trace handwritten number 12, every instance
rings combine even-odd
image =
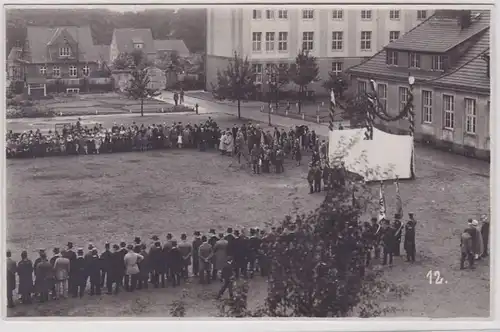
[[[429,284],[443,284],[443,279],[440,275],[440,272],[438,271],[429,270],[429,271],[426,276],[428,278],[429,282]]]

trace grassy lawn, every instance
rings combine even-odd
[[[190,236],[195,229],[206,233],[211,227],[223,232],[227,226],[240,227],[262,226],[267,222],[280,219],[296,207],[305,212],[317,206],[322,199],[320,195],[308,195],[305,178],[306,166],[285,165],[286,174],[256,176],[237,166],[237,162],[214,153],[188,150],[168,150],[93,156],[67,157],[7,161],[7,191],[8,199],[7,244],[18,261],[21,250],[27,249],[32,260],[36,258],[35,250],[41,247],[51,250],[56,246],[63,247],[68,240],[84,248],[90,241],[102,249],[104,242],[132,241],[135,235],[147,240],[154,233],[163,239],[169,231],[177,237],[184,231]],[[393,315],[420,317],[484,317],[489,315],[489,263],[480,261],[475,271],[459,271],[459,236],[469,217],[476,217],[489,211],[489,167],[486,163],[427,149],[417,149],[416,165],[417,180],[400,183],[405,213],[414,212],[417,219],[417,263],[411,265],[396,257],[394,267],[384,269],[384,278],[410,287],[414,292],[401,301],[391,303],[402,310]],[[70,300],[26,307],[19,306],[8,312],[10,316],[36,315],[107,316],[168,316],[169,305],[180,296],[182,289],[167,289],[158,291],[153,290],[94,298],[87,296],[81,300]],[[188,316],[212,316],[218,313],[213,299],[219,284],[205,287],[193,284],[186,287]],[[171,115],[123,118],[118,123],[154,123],[178,121],[196,123],[205,117]],[[266,284],[259,277],[251,283],[250,306],[261,303],[265,295]],[[448,284],[429,285],[426,275],[430,269],[439,271]],[[387,184],[386,197],[389,217],[395,212],[395,188]],[[232,117],[216,118],[224,129],[236,122]],[[108,126],[117,119],[102,117],[95,120]],[[7,128],[19,128],[27,123],[11,122]]]

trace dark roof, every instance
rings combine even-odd
[[[80,61],[97,61],[97,55],[93,43],[90,27],[88,26],[79,27],[73,26],[58,27],[50,28],[52,27],[28,26],[27,29],[27,37],[29,48],[27,54],[28,60],[33,63],[43,63],[52,62],[53,60],[49,58],[47,50],[48,45],[56,39],[63,31],[67,31],[78,44],[79,58]]]
[[[126,28],[122,29],[115,29],[113,35],[113,39],[116,43],[119,52],[130,52],[134,50],[134,42],[142,42],[144,45],[142,50],[146,53],[155,53],[154,43],[152,35],[151,29],[141,29]]]
[[[458,62],[455,68],[437,79],[428,82],[435,84],[468,88],[472,87],[490,92],[490,78],[487,72],[488,68],[487,63],[481,56],[486,53],[489,54],[490,42],[490,32],[488,28],[483,34],[476,44],[471,47]]]
[[[399,50],[416,51],[421,51],[442,53],[447,51],[485,29],[489,27],[490,23],[490,11],[486,10],[472,12],[471,19],[471,25],[467,28],[461,29],[456,18],[448,18],[437,15],[432,16],[414,29],[411,30],[398,39],[387,45],[386,47]]]
[[[181,56],[189,56],[190,52],[183,40],[154,40],[154,47],[156,51],[175,51]]]
[[[108,62],[109,62],[110,54],[110,45],[96,45],[95,47],[97,55],[98,55],[99,61]]]
[[[7,60],[12,61],[19,59],[22,51],[22,48],[18,47],[12,47],[7,58]]]

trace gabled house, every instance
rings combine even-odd
[[[154,40],[155,49],[158,55],[177,53],[181,58],[187,58],[191,55],[189,50],[185,44],[183,40]]]
[[[98,54],[93,42],[89,26],[82,27],[70,26],[53,28],[49,27],[28,26],[26,44],[24,48],[13,61],[23,77],[17,77],[18,80],[24,80],[28,96],[44,96],[53,92],[66,92],[77,93],[83,90],[90,91],[91,86],[98,89],[91,81],[91,73],[98,70]],[[11,53],[18,50],[12,49]]]
[[[390,114],[397,114],[405,104],[408,98],[408,74],[412,75],[416,80],[413,91],[415,118],[415,138],[461,153],[488,158],[490,149],[490,79],[489,75],[490,21],[490,12],[485,10],[472,11],[468,10],[437,10],[433,15],[395,41],[390,43],[374,56],[349,70],[355,88],[360,92],[369,89],[369,80],[374,79],[377,83],[378,96]],[[408,120],[401,120],[393,123],[379,124],[389,131],[408,131]]]

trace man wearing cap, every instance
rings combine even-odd
[[[6,260],[7,269],[6,267],[7,277],[7,306],[8,308],[12,308],[16,305],[14,305],[13,296],[13,291],[15,290],[16,286],[16,273],[17,267],[16,262],[12,259],[12,255],[10,250],[7,250],[6,255],[7,259]]]
[[[101,275],[100,284],[101,288],[104,288],[107,283],[107,281],[105,284],[106,278],[106,276],[109,280],[109,270],[111,263],[111,258],[112,254],[110,250],[110,244],[111,243],[107,242],[105,244],[105,248],[104,252],[102,252],[100,256],[101,266]]]
[[[210,283],[211,275],[210,277],[211,268],[211,264],[213,255],[212,246],[208,242],[207,236],[202,236],[201,240],[202,242],[198,250],[199,263],[200,267],[200,284]]]
[[[395,256],[398,257],[400,256],[400,247],[402,236],[402,230],[403,226],[401,222],[401,217],[403,217],[399,214],[395,214],[395,220],[393,225],[395,230],[394,246],[394,250],[393,251]]]
[[[68,298],[68,281],[70,269],[70,260],[64,256],[66,253],[64,249],[59,257],[55,260],[54,265],[56,295],[56,298]]]
[[[409,212],[408,217],[409,215],[409,221],[406,223],[405,228],[404,249],[405,249],[407,257],[407,262],[415,262],[416,247],[415,236],[416,230],[416,226],[417,222],[414,218],[414,214]]]
[[[201,239],[201,235],[199,231],[195,231],[194,234],[194,238],[192,242],[192,253],[193,267],[193,271],[192,271],[194,276],[198,276],[199,272],[199,248],[203,242]]]
[[[188,278],[188,271],[190,264],[191,266],[192,246],[187,240],[187,235],[182,233],[181,237],[181,241],[178,246],[178,248],[182,258],[182,268],[181,275],[186,281]]]

